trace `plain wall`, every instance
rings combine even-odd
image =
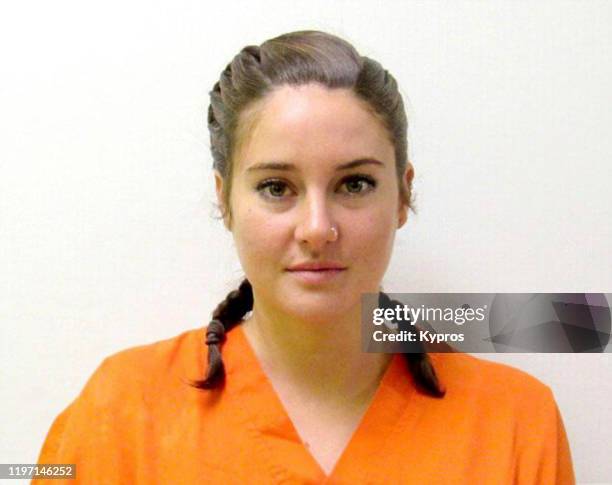
[[[612,198],[609,191],[612,180],[612,2],[501,2],[313,1],[303,2],[65,2],[21,2],[1,7],[0,20],[0,361],[1,369],[0,462],[34,462],[53,418],[75,397],[103,358],[126,347],[171,337],[185,330],[206,325],[213,308],[243,276],[229,234],[213,216],[214,193],[206,118],[209,91],[226,64],[243,47],[292,30],[321,29],[347,38],[363,54],[379,60],[399,81],[410,119],[410,156],[416,172],[415,189],[418,212],[397,235],[395,252],[383,284],[388,292],[612,292]],[[609,355],[496,355],[485,356],[528,370],[553,388],[568,431],[578,482],[612,482],[609,451],[612,440],[612,360]]]

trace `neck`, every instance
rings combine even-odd
[[[244,332],[265,371],[272,380],[281,379],[300,391],[331,401],[336,400],[368,400],[375,391],[392,357],[390,354],[365,353],[361,348],[361,310],[358,304],[351,311],[338,315],[330,316],[327,321],[315,321],[271,310],[256,299],[251,317],[243,323]]]

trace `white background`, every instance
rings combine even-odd
[[[410,116],[410,155],[416,170],[417,213],[398,234],[394,256],[383,284],[387,292],[612,292],[612,198],[609,193],[612,180],[612,2],[459,2],[354,1],[250,2],[141,1],[103,2],[7,2],[0,9],[0,358],[1,371],[0,462],[34,462],[52,419],[74,398],[102,359],[120,349],[169,337],[206,324],[214,307],[242,277],[229,233],[213,218],[213,185],[206,119],[209,92],[221,71],[240,48],[292,30],[321,29],[347,38],[362,54],[377,59],[395,75],[401,87]],[[612,440],[612,359],[607,355],[491,355],[534,374],[553,388],[565,421],[579,482],[612,482],[612,464],[609,453]]]

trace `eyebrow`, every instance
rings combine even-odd
[[[262,162],[254,165],[248,168],[247,172],[259,170],[278,170],[291,171],[297,169],[294,164],[282,162]],[[338,171],[354,168],[363,165],[371,165],[384,166],[384,163],[374,158],[361,158],[340,165],[335,169]]]

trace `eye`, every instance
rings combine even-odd
[[[268,179],[260,182],[256,187],[256,191],[264,197],[272,199],[280,199],[285,195],[288,188],[287,184],[283,181],[278,179]]]
[[[366,175],[359,175],[355,175],[349,176],[343,179],[342,183],[346,188],[346,193],[353,195],[359,195],[367,193],[374,189],[378,183],[370,176]]]

